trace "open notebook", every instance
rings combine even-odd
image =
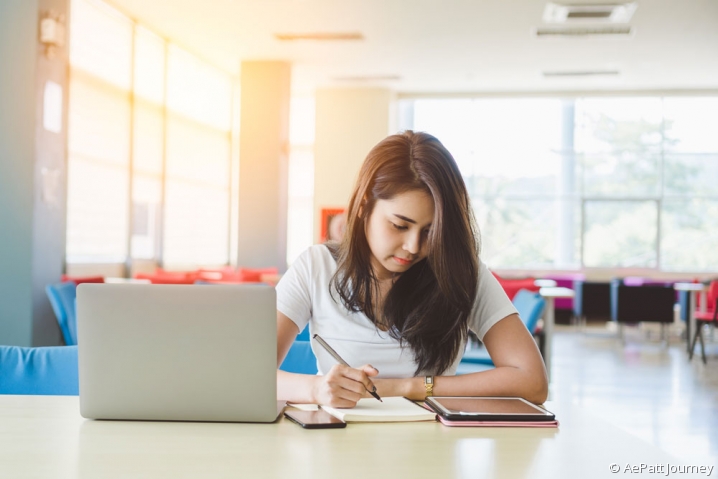
[[[401,397],[383,397],[381,402],[373,398],[361,398],[354,408],[335,408],[327,406],[320,407],[332,415],[346,422],[396,422],[419,421],[433,421],[436,417],[436,413],[425,409],[408,399]]]

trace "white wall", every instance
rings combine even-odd
[[[380,88],[346,88],[344,89],[321,89],[316,92],[316,114],[314,192],[314,221],[315,241],[319,241],[321,226],[321,208],[346,208],[360,167],[369,150],[389,134],[396,130],[394,110],[396,95],[391,90]]]

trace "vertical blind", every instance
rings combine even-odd
[[[229,258],[229,223],[232,99],[232,77],[143,27],[100,1],[92,0],[72,0],[71,8],[69,136],[67,262],[124,262],[127,258],[159,260],[168,267],[226,264]]]

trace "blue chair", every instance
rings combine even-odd
[[[537,331],[538,322],[543,312],[545,305],[545,301],[540,293],[522,289],[517,292],[512,301],[518,312],[520,317],[529,331],[533,335],[542,334]]]
[[[543,312],[545,305],[545,301],[539,293],[530,291],[525,289],[522,289],[517,292],[512,301],[517,310],[520,317],[529,332],[538,339],[538,344],[542,357],[544,354],[544,338],[543,331],[537,330],[538,322]],[[461,360],[462,363],[487,365],[493,366],[494,364],[485,348],[479,348],[467,350]]]
[[[51,284],[46,286],[46,292],[60,327],[64,341],[66,345],[77,345],[76,314],[76,291],[77,287],[74,282],[65,282],[61,283]]]
[[[77,346],[39,347],[32,348],[28,347],[0,346],[0,394],[41,395],[79,395]]]
[[[305,327],[299,334],[296,338],[296,341],[310,341],[309,331],[309,327],[305,325]]]
[[[318,371],[316,358],[311,348],[311,343],[308,341],[295,340],[285,358],[279,369],[290,373],[311,374],[316,374]]]

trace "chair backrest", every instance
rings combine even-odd
[[[77,345],[76,314],[76,307],[75,305],[77,285],[73,282],[65,282],[61,283],[51,284],[46,286],[46,292],[59,325],[66,345]]]
[[[305,341],[295,340],[285,358],[279,369],[287,372],[305,374],[316,374],[318,370],[317,367],[317,360],[311,348],[311,345],[309,341]]]
[[[299,334],[296,338],[296,341],[310,341],[309,331],[309,327],[305,325],[305,327]]]
[[[69,276],[63,274],[61,277],[61,281],[64,282],[72,281],[77,285],[84,283],[104,283],[104,276],[96,276],[74,277]]]
[[[77,346],[41,347],[30,348],[28,347],[0,346],[0,394],[43,395],[79,395]]]
[[[242,281],[249,282],[257,282],[262,281],[262,275],[274,275],[278,274],[278,268],[274,267],[269,267],[267,268],[238,268],[237,272],[240,277]]]
[[[643,322],[650,322],[671,323],[674,319],[675,292],[672,286],[659,284],[646,284],[639,286],[626,286],[621,279],[614,279],[611,283],[611,319],[616,322],[633,324]]]
[[[539,287],[535,285],[535,279],[533,278],[512,279],[504,278],[492,271],[492,273],[504,290],[511,301],[520,289],[526,289],[530,291],[539,291]]]
[[[520,317],[531,334],[535,331],[545,305],[545,301],[539,293],[533,292],[526,289],[522,289],[517,292],[512,301],[518,312]]]
[[[598,282],[579,280],[575,280],[572,286],[575,294],[573,305],[573,311],[575,315],[580,317],[607,318],[611,316],[611,290],[610,283],[606,282]]]
[[[708,308],[718,308],[718,280],[714,280],[710,282],[709,288],[707,294]]]

